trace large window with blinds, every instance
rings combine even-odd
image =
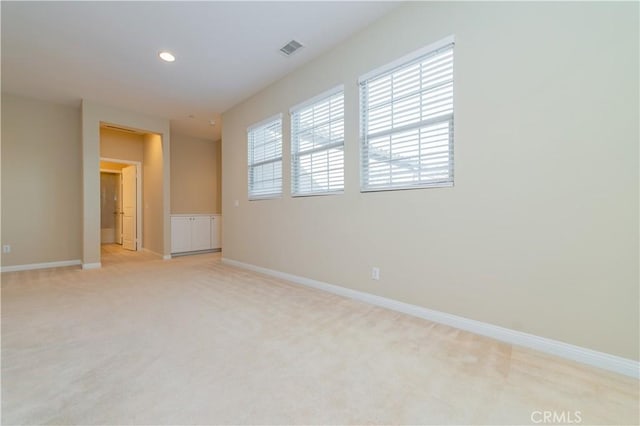
[[[361,191],[368,191],[419,188],[437,186],[451,186],[453,182],[453,125],[454,119],[453,96],[454,85],[453,76],[454,43],[451,37],[407,56],[360,78],[361,128]]]
[[[343,191],[344,187],[344,87],[340,86],[315,97],[291,109],[291,132],[292,150],[291,155],[292,173],[292,195],[296,196],[329,194]]]
[[[250,200],[279,197],[282,193],[282,114],[276,116],[254,125],[248,128],[248,195]]]

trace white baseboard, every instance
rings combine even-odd
[[[222,249],[220,248],[212,248],[214,249],[209,249],[199,250],[180,252],[172,253],[169,258],[174,258],[187,256],[203,254],[212,253],[217,253],[222,251]]]
[[[80,265],[83,263],[79,260],[69,260],[65,261],[61,261],[40,263],[27,264],[10,266],[5,266],[0,268],[0,272],[10,272],[42,269],[63,267]]]
[[[164,260],[169,260],[172,258],[171,255],[164,255],[151,250],[146,248],[142,248],[142,251],[152,254],[163,259]]]
[[[274,270],[226,258],[222,258],[222,263],[229,265],[257,272],[364,302],[450,326],[511,344],[529,348],[628,376],[640,379],[640,362],[551,339],[514,330],[495,325],[437,311],[383,297]]]
[[[85,270],[96,269],[100,269],[101,267],[101,263],[99,262],[95,262],[97,263],[86,263],[82,264],[82,269]]]
[[[163,255],[152,250],[144,247],[140,248],[140,252],[141,250],[142,252],[154,255],[154,256],[162,258],[163,256]]]

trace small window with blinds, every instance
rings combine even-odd
[[[248,195],[250,200],[273,198],[282,195],[282,116],[280,114],[248,128]]]
[[[292,196],[319,195],[342,192],[344,188],[344,86],[339,86],[291,109],[292,171]]]
[[[453,122],[454,118],[453,99],[453,38],[451,37],[405,57],[360,78],[361,128],[361,191],[370,191],[447,186],[453,185]]]

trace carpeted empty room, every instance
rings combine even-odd
[[[108,257],[102,270],[82,271],[75,268],[3,274],[2,290],[3,383],[2,406],[3,424],[530,424],[532,413],[539,411],[571,412],[572,419],[587,424],[635,424],[638,417],[638,388],[636,380],[514,346],[407,315],[221,264],[219,255],[207,254],[174,259],[169,262],[146,257],[133,257],[110,264]]]
[[[0,152],[1,424],[14,425],[639,425],[640,413],[640,1],[25,1],[1,0],[0,4],[1,82]]]

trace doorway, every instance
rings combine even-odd
[[[143,163],[144,207],[136,219],[139,225],[144,214],[144,228],[142,246],[164,259],[170,259],[170,169],[169,155],[170,147],[170,125],[168,119],[154,117],[97,103],[83,99],[81,108],[82,132],[82,185],[83,224],[82,265],[83,269],[101,268],[100,219],[100,157],[125,158]],[[123,155],[129,144],[114,143],[108,151],[104,150],[105,146],[102,131],[108,127],[138,132],[142,138],[142,151],[134,158]],[[139,236],[142,231],[141,225],[137,230]],[[140,211],[140,202],[137,207]]]
[[[101,214],[101,244],[115,244],[122,245],[122,226],[121,213],[122,209],[121,172],[117,171],[105,170],[101,168],[100,177],[100,192]]]
[[[138,251],[142,250],[142,194],[141,163],[137,162],[103,157],[100,162],[100,193],[101,215],[101,244],[116,244],[125,250]]]

